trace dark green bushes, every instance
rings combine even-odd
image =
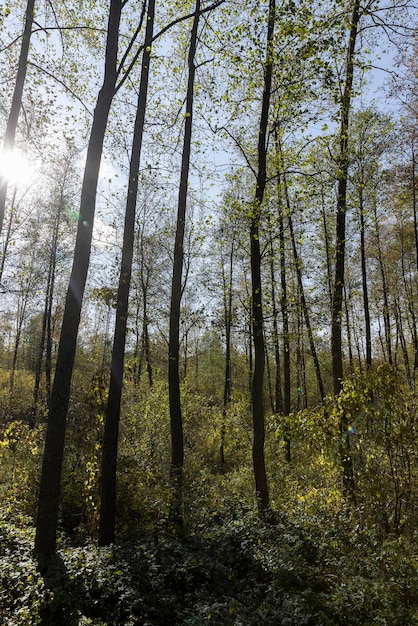
[[[345,516],[300,519],[297,524],[281,514],[272,524],[264,525],[249,511],[239,511],[215,524],[209,520],[200,531],[181,538],[162,531],[139,539],[132,536],[117,547],[99,548],[90,542],[79,545],[71,544],[62,537],[57,557],[41,577],[31,556],[33,533],[26,519],[3,516],[0,524],[1,624],[17,626],[37,624],[90,624],[114,626],[137,624],[160,625],[205,624],[230,625],[371,626],[377,624],[401,626],[418,624],[418,590],[417,548],[412,540],[393,538],[380,542],[376,534],[355,529]]]

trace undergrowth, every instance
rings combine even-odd
[[[240,510],[214,523],[210,521],[180,538],[162,530],[145,536],[133,533],[123,539],[118,546],[100,548],[90,540],[75,543],[62,534],[56,557],[42,576],[32,556],[33,530],[27,518],[2,511],[0,531],[0,622],[5,626],[18,626],[40,624],[152,625],[211,624],[228,625],[373,626],[379,624],[401,626],[418,624],[418,556],[415,541],[392,536],[382,541],[374,533],[362,531],[343,516],[333,519],[305,518],[297,523],[278,513],[272,523],[264,524],[250,511]]]
[[[251,423],[247,401],[237,398],[226,414],[225,463],[219,459],[220,434],[224,418],[221,409],[187,384],[183,386],[186,459],[184,487],[184,528],[181,535],[172,533],[168,524],[169,425],[166,386],[159,383],[146,395],[125,397],[119,449],[117,545],[100,549],[95,542],[98,516],[100,452],[105,384],[96,377],[72,403],[69,414],[62,488],[60,531],[57,555],[42,574],[33,557],[36,502],[44,424],[31,427],[24,418],[5,420],[0,435],[0,622],[1,626],[116,625],[170,626],[215,624],[221,626],[418,626],[417,442],[418,428],[418,400],[415,389],[408,388],[393,369],[383,366],[365,376],[358,374],[347,381],[336,400],[329,398],[325,406],[284,417],[274,415],[266,419],[266,459],[273,513],[272,521],[264,524],[255,513],[251,459]],[[341,493],[338,437],[349,437],[358,506],[348,511]],[[291,438],[292,462],[285,463],[284,435]],[[349,421],[349,431],[340,435],[341,414]]]

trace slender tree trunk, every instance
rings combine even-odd
[[[353,86],[355,51],[361,14],[360,9],[360,0],[354,0],[348,41],[345,73],[341,103],[341,115],[339,141],[339,152],[337,160],[337,206],[336,221],[335,266],[331,318],[331,347],[333,391],[334,395],[338,395],[342,389],[343,379],[342,322],[345,267],[346,220],[347,202],[347,183],[349,159],[348,152],[349,123]],[[355,500],[355,491],[350,442],[348,435],[348,419],[344,414],[340,420],[340,435],[339,452],[342,469],[343,493],[353,504]]]
[[[323,189],[321,183],[321,214],[325,248],[326,258],[326,268],[327,272],[326,279],[329,297],[330,306],[330,310],[332,310],[332,267],[330,245],[330,236],[328,230],[328,225],[325,204],[324,194]]]
[[[250,298],[249,308],[248,313],[248,369],[248,385],[249,393],[251,394],[253,374],[254,365],[253,364],[253,354],[252,331],[252,299]]]
[[[9,379],[9,390],[12,394],[14,387],[14,383],[19,349],[22,332],[23,323],[25,316],[29,295],[29,291],[27,288],[19,300],[17,314],[16,330],[13,353]]]
[[[299,411],[302,409],[307,407],[306,378],[305,353],[304,342],[303,313],[300,301],[297,310],[297,332],[296,355],[296,375],[297,399],[296,410]]]
[[[372,353],[371,330],[371,326],[369,302],[368,290],[367,271],[366,257],[365,236],[365,223],[364,212],[363,189],[363,181],[360,181],[359,198],[360,230],[360,240],[361,262],[362,283],[363,301],[365,328],[366,354],[366,365],[367,369],[370,369],[372,364]]]
[[[283,201],[283,196],[281,188],[282,183],[286,187],[286,182],[283,175],[281,181],[280,171],[277,172],[278,208],[279,230],[280,283],[281,287],[281,296],[280,300],[282,315],[283,343],[283,382],[284,386],[283,391],[283,412],[285,417],[290,416],[291,406],[291,372],[290,349],[289,314],[287,287],[286,258],[285,249],[285,219],[286,207]],[[286,457],[286,461],[290,463],[291,459],[291,444],[290,435],[286,430],[284,438]],[[281,160],[281,152],[277,129],[276,127],[275,132],[275,145],[277,161],[280,170]],[[285,191],[286,196],[287,198],[287,191]]]
[[[403,329],[401,309],[398,298],[394,303],[394,311],[397,334],[401,348],[405,366],[405,370],[408,382],[411,386],[412,383],[412,379],[409,358],[405,336]]]
[[[20,52],[16,79],[9,116],[7,121],[3,149],[5,153],[14,149],[14,147],[19,115],[21,107],[23,92],[27,69],[27,62],[29,50],[35,7],[35,0],[28,0],[26,7],[25,18],[25,23]],[[0,234],[2,230],[5,210],[8,182],[7,178],[0,176]]]
[[[360,18],[360,0],[354,0],[347,50],[346,66],[341,105],[341,115],[339,141],[339,153],[337,161],[337,204],[336,227],[335,264],[335,274],[333,288],[331,323],[331,343],[332,365],[333,391],[336,396],[342,388],[343,373],[342,326],[343,296],[345,268],[346,213],[347,209],[348,144],[349,126],[349,120],[353,87],[355,49]],[[347,484],[347,488],[351,490],[351,485]],[[346,452],[351,459],[348,448]]]
[[[400,230],[401,248],[400,255],[401,259],[402,279],[404,287],[407,305],[407,309],[409,313],[407,320],[411,335],[414,349],[414,379],[415,379],[418,345],[417,320],[415,310],[415,302],[413,285],[411,280],[409,277],[410,273],[405,266],[405,252],[403,231],[402,226]],[[402,343],[403,329],[400,335],[398,330],[398,334]],[[394,309],[395,311],[395,319],[396,317],[396,311],[397,305],[395,301]],[[412,382],[409,374],[408,379],[410,383]],[[401,320],[401,314],[399,309],[399,319]]]
[[[350,373],[354,373],[354,363],[352,341],[352,332],[350,318],[350,296],[351,295],[347,296],[347,289],[345,284],[344,287],[344,302],[345,318],[347,335],[347,339],[349,358],[349,369]]]
[[[301,269],[302,265],[297,248],[291,213],[291,209],[286,177],[284,173],[282,149],[279,140],[278,148],[279,146],[280,161],[283,172],[283,181],[287,210],[287,216],[293,254],[297,278],[298,288],[302,310],[308,335],[309,344],[313,360],[319,393],[322,401],[325,399],[325,391],[319,361],[316,350],[309,313],[306,301],[302,277],[302,273]]]
[[[276,414],[283,413],[284,409],[281,374],[280,344],[279,337],[278,319],[279,313],[276,300],[276,288],[275,275],[276,273],[274,259],[273,240],[270,232],[269,244],[270,252],[270,264],[271,286],[272,311],[273,323],[273,336],[275,363],[274,396],[274,413]],[[283,299],[282,301],[282,312],[283,310]]]
[[[47,326],[49,295],[52,284],[53,262],[53,252],[52,250],[49,263],[48,274],[45,298],[44,310],[42,318],[41,335],[35,367],[35,378],[33,398],[32,421],[32,425],[35,425],[37,416],[42,367],[43,358],[45,349]]]
[[[265,351],[261,271],[261,252],[259,236],[259,229],[262,207],[267,179],[267,132],[270,104],[273,67],[272,58],[272,53],[276,5],[274,0],[270,0],[269,5],[267,38],[266,43],[266,58],[264,70],[264,84],[257,150],[258,160],[257,180],[250,227],[252,295],[252,328],[254,348],[254,367],[251,392],[253,427],[253,464],[257,502],[260,514],[264,516],[269,514],[270,506],[264,454],[265,431],[263,389],[264,385]]]
[[[146,369],[148,376],[149,387],[152,388],[153,384],[153,371],[151,359],[151,353],[149,331],[148,304],[148,292],[150,281],[150,272],[145,260],[145,239],[143,230],[142,228],[139,239],[139,247],[140,265],[139,274],[142,296],[142,320],[141,343],[141,364],[144,357]],[[136,354],[138,351],[138,346],[136,346]],[[137,321],[139,312],[137,311]]]
[[[181,526],[183,522],[183,475],[184,453],[183,426],[180,392],[179,354],[180,350],[180,311],[183,288],[182,282],[184,255],[184,240],[187,198],[187,190],[189,174],[193,115],[195,69],[195,56],[197,47],[200,0],[196,0],[195,9],[196,13],[193,21],[188,58],[188,82],[186,100],[186,110],[184,136],[178,202],[178,208],[174,252],[170,312],[169,345],[169,372],[168,376],[171,435],[171,468],[170,472],[172,493],[172,500],[170,504],[170,515],[172,523],[177,527]]]
[[[270,406],[271,413],[274,414],[275,412],[273,393],[272,382],[270,363],[270,356],[268,346],[266,345],[265,358],[265,362],[267,381],[268,394],[269,398]],[[266,344],[267,344],[266,338],[264,338]]]
[[[380,237],[380,230],[377,213],[377,208],[375,204],[374,209],[374,216],[376,240],[377,246],[378,264],[382,282],[383,309],[384,331],[384,346],[386,350],[386,357],[389,364],[393,364],[392,349],[391,324],[390,316],[389,295],[386,276],[386,272],[383,259]]]
[[[45,371],[46,391],[46,395],[49,401],[51,394],[52,363],[53,334],[55,323],[52,316],[55,285],[56,257],[54,255],[52,273],[53,280],[52,280],[48,294],[48,299],[46,319],[46,333],[45,356]]]
[[[223,294],[225,323],[225,363],[224,386],[222,415],[220,453],[220,460],[221,464],[225,464],[225,449],[226,427],[227,410],[231,400],[232,391],[231,382],[231,338],[232,316],[232,296],[233,274],[234,246],[234,238],[231,244],[231,249],[229,255],[229,272],[228,281],[225,274],[225,270],[223,264],[222,265]]]
[[[417,204],[416,175],[416,160],[414,144],[412,140],[411,153],[412,168],[411,177],[412,205],[413,207],[414,233],[416,264],[416,271],[418,276],[418,227]],[[414,328],[414,380],[415,382],[418,369],[418,335],[416,325]]]
[[[138,186],[138,178],[147,99],[151,50],[153,34],[155,7],[155,0],[149,0],[139,92],[131,153],[128,190],[125,217],[121,265],[118,289],[115,327],[111,363],[110,381],[104,431],[101,482],[101,497],[99,535],[99,545],[107,545],[115,541],[116,503],[116,481],[117,455],[125,350],[128,310],[134,246],[135,221]]]
[[[59,229],[61,220],[61,215],[63,207],[63,194],[61,191],[60,200],[54,222],[51,245],[48,273],[47,285],[45,297],[44,310],[42,321],[41,336],[35,371],[33,421],[36,422],[40,385],[42,370],[42,363],[45,350],[46,352],[46,369],[48,369],[50,376],[51,362],[51,326],[52,306],[55,282],[56,266],[56,253],[58,242]],[[50,383],[47,388],[50,392]]]
[[[82,303],[89,264],[99,171],[108,117],[114,93],[117,76],[117,61],[119,26],[123,2],[119,0],[111,0],[107,36],[104,81],[97,99],[87,153],[81,194],[80,209],[73,264],[65,304],[53,386],[51,395],[39,494],[35,544],[35,551],[41,561],[48,558],[55,552],[61,477],[67,414],[70,394],[70,388],[75,355]]]
[[[280,174],[278,171],[277,176],[278,208],[279,232],[280,287],[281,291],[280,301],[282,316],[283,340],[283,367],[284,393],[282,394],[280,349],[278,327],[278,312],[276,303],[275,282],[275,269],[272,230],[271,214],[269,214],[269,230],[270,234],[269,239],[271,285],[273,317],[273,331],[275,358],[276,373],[275,380],[275,405],[274,409],[276,414],[282,413],[286,418],[290,413],[290,395],[291,391],[290,370],[290,350],[288,316],[287,286],[284,231],[284,221],[283,216],[284,210],[282,198],[280,178]],[[291,461],[291,443],[289,434],[285,432],[284,440],[285,444],[287,462]],[[277,127],[275,130],[275,143],[277,152]]]
[[[149,332],[149,323],[147,315],[147,309],[146,294],[144,294],[143,325],[144,354],[147,373],[148,377],[148,381],[150,389],[153,387],[153,371],[151,359],[151,352]]]

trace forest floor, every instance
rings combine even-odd
[[[213,519],[200,528],[188,529],[181,535],[156,528],[154,533],[125,535],[117,545],[102,549],[89,539],[61,533],[56,558],[42,575],[39,571],[32,552],[34,531],[29,518],[2,510],[0,526],[0,623],[4,626],[35,625],[161,625],[240,625],[303,626],[374,625],[412,626],[418,623],[418,549],[415,543],[397,536],[381,540],[370,531],[362,531],[343,516],[331,520],[319,517],[294,522],[279,514],[272,523],[264,524],[250,511],[235,512],[227,519]]]

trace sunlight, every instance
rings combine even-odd
[[[7,150],[2,152],[0,155],[0,176],[6,179],[10,185],[29,185],[35,175],[35,171],[33,165],[18,147],[12,151]]]

